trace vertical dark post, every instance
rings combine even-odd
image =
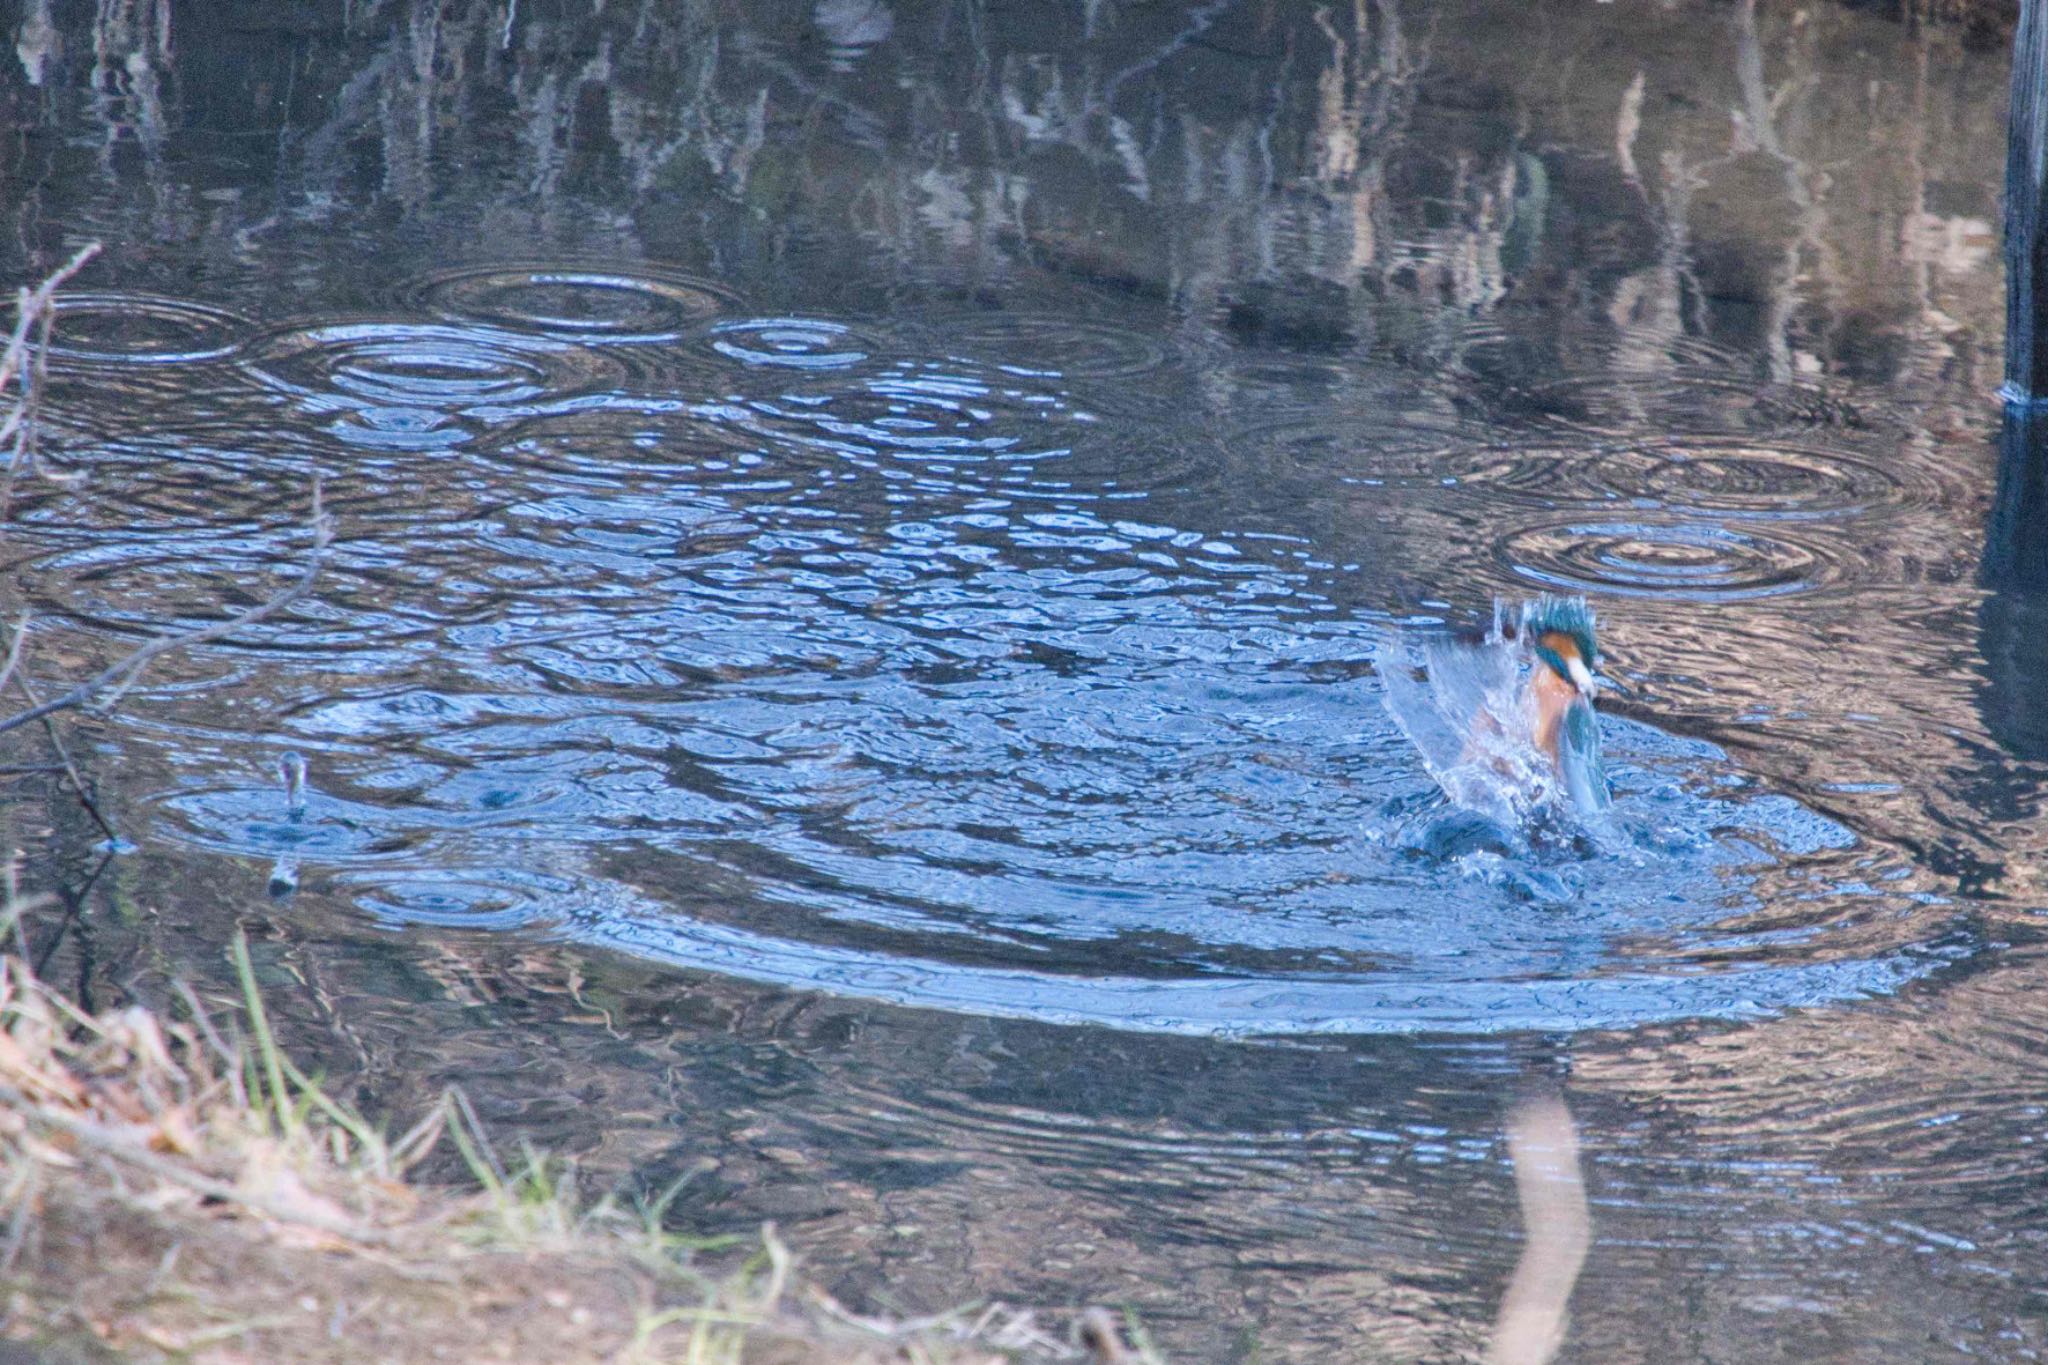
[[[1991,588],[2037,592],[2048,587],[2048,406],[2029,402],[2008,391],[2001,436],[1997,484],[1987,524],[1981,578]]]
[[[2005,409],[1997,490],[1989,519],[1982,568],[1987,591],[1979,609],[1979,650],[1985,662],[1977,703],[1989,733],[2012,756],[2034,762],[2048,760],[2048,453],[2048,406],[2009,398]]]
[[[1989,586],[2035,592],[2048,587],[2048,334],[2048,150],[2048,0],[2023,0],[2013,51],[2005,207],[2005,254],[2008,297],[2004,396],[2006,405],[1997,490],[1986,536],[1982,575]]]
[[[2035,761],[2048,754],[2048,557],[2048,338],[2042,331],[2048,324],[2048,0],[2023,0],[2013,53],[2005,209],[2005,253],[2008,293],[2003,430],[2001,438],[1998,484],[1986,530],[1981,576],[1989,591],[1980,607],[1980,649],[1987,663],[1979,702],[1989,731],[2010,754]]]
[[[2048,324],[2048,12],[2048,0],[2023,0],[2013,51],[2005,205],[2005,250],[2008,290],[2005,378],[2007,399],[2030,402],[2048,398],[2048,340],[2041,329]]]

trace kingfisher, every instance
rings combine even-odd
[[[1383,657],[1381,673],[1387,710],[1419,751],[1435,780],[1455,803],[1518,825],[1542,809],[1565,801],[1583,815],[1598,814],[1611,802],[1601,759],[1595,697],[1604,684],[1595,671],[1598,658],[1594,611],[1584,599],[1546,594],[1512,608],[1496,600],[1491,628],[1477,639],[1440,634],[1425,639],[1418,662],[1411,647],[1400,657]]]
[[[1499,628],[1503,636],[1517,635],[1538,666],[1529,669],[1530,741],[1560,769],[1569,749],[1597,754],[1598,736],[1593,704],[1600,682],[1592,670],[1598,658],[1593,611],[1584,599],[1546,595],[1523,604],[1517,626]]]

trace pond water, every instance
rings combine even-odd
[[[1184,1359],[1466,1359],[1478,1352],[1521,1236],[1500,1127],[1525,1088],[1560,1087],[1581,1124],[1596,1229],[1567,1356],[1590,1359],[2033,1359],[2048,1347],[2048,1003],[2040,817],[2048,705],[2036,599],[1979,585],[1996,468],[2004,38],[1861,6],[1381,4],[441,3],[73,7],[29,0],[0,97],[8,278],[29,281],[89,238],[107,248],[63,302],[49,372],[44,454],[86,480],[11,489],[0,608],[33,613],[32,671],[50,682],[265,598],[304,570],[315,481],[336,527],[311,595],[285,613],[155,667],[111,715],[66,722],[125,852],[33,772],[0,778],[8,836],[63,905],[30,935],[86,995],[167,998],[174,976],[216,981],[231,926],[249,925],[296,1043],[386,1111],[460,1080],[499,1136],[576,1153],[604,1179],[695,1178],[677,1215],[711,1231],[777,1219],[816,1277],[855,1306],[921,1311],[975,1299],[1129,1302]],[[1383,705],[1376,659],[1542,591],[1585,594],[1599,610],[1612,810],[1600,839],[1472,842]],[[277,777],[287,752],[305,756],[303,810]],[[48,760],[24,731],[9,762]]]

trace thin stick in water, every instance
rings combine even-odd
[[[1510,1119],[1508,1137],[1525,1229],[1525,1245],[1504,1297],[1486,1359],[1487,1365],[1547,1365],[1563,1342],[1567,1319],[1567,1306],[1590,1245],[1592,1226],[1579,1164],[1577,1131],[1568,1110],[1556,1096],[1524,1101]]]

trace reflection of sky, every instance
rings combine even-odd
[[[358,497],[314,612],[240,642],[274,658],[350,663],[392,683],[297,707],[288,729],[363,797],[279,845],[255,795],[210,784],[166,799],[187,836],[208,847],[382,865],[360,900],[386,920],[555,924],[758,979],[1030,1017],[1112,1020],[1135,989],[1149,1027],[1206,1031],[1566,1027],[1695,1014],[1743,1015],[1890,989],[1956,952],[1948,917],[1894,843],[1863,844],[1791,793],[1715,790],[1743,770],[1716,747],[1611,718],[1623,837],[1595,852],[1443,848],[1429,784],[1364,677],[1389,625],[1387,567],[1469,599],[1537,581],[1607,594],[1624,655],[1675,663],[1687,643],[1766,660],[1860,580],[1883,579],[1945,495],[1942,475],[1885,463],[1891,434],[1835,440],[1794,408],[1717,410],[1701,435],[1510,443],[1521,409],[1491,418],[1381,364],[1247,365],[1215,371],[1175,346],[1118,345],[1105,321],[1079,334],[1081,372],[1007,362],[1026,337],[1058,342],[1058,315],[1032,312],[1028,332],[949,323],[941,361],[918,325],[761,315],[671,277],[533,269],[528,304],[515,271],[431,275],[398,293],[435,301],[440,322],[298,326],[192,362],[194,392],[214,416],[198,463],[173,462],[157,503],[199,495],[237,414],[274,424],[279,397],[348,453]],[[163,618],[196,569],[238,579],[288,537],[135,539],[118,522],[34,563],[23,582],[106,624]],[[387,410],[397,398],[448,413],[470,447],[438,471],[462,501],[429,506],[406,488],[403,443],[371,458],[327,421]],[[594,924],[579,906],[638,904],[573,872],[601,847],[682,916],[668,930]],[[672,332],[608,326],[641,298],[691,311]],[[1167,401],[1206,389],[1229,430]],[[1813,791],[1895,793],[1903,785],[1842,776]],[[600,342],[576,341],[577,301],[598,307]],[[1793,733],[1758,695],[1735,718]],[[474,293],[492,320],[471,342],[460,309]],[[1797,443],[1732,429],[1754,421],[1791,423]],[[1641,676],[1633,700],[1654,717],[1659,680]],[[1575,422],[1599,387],[1572,387]],[[1711,688],[1722,717],[1741,689]]]
[[[380,783],[412,791],[406,807],[316,801],[304,829],[286,829],[295,852],[341,864],[384,915],[409,902],[376,889],[391,880],[429,898],[419,917],[444,923],[471,892],[461,872],[431,896],[437,862],[501,866],[516,883],[546,845],[610,846],[601,862],[642,889],[597,892],[586,874],[517,910],[522,893],[502,889],[481,922],[564,921],[576,936],[757,979],[1023,1017],[1114,1021],[1137,1000],[1149,1028],[1222,1032],[1559,1027],[1696,1013],[1744,1014],[1887,990],[1955,952],[1896,943],[1838,961],[1827,919],[1902,912],[1914,898],[1862,882],[1832,895],[1817,882],[1809,915],[1752,917],[1757,874],[1781,858],[1821,863],[1855,849],[1845,830],[1780,797],[1719,800],[1693,792],[1721,765],[1640,725],[1609,724],[1619,802],[1613,816],[1637,846],[1621,856],[1560,855],[1521,867],[1487,854],[1436,859],[1420,854],[1412,829],[1435,807],[1422,776],[1357,686],[1275,688],[1289,715],[1250,732],[1202,704],[1206,693],[1262,709],[1256,688],[1206,685],[1196,676],[1190,691],[1159,684],[1092,689],[1032,678],[1028,714],[1071,718],[985,734],[935,706],[898,717],[851,689],[792,705],[754,702],[677,705],[637,735],[585,705],[537,725],[500,719],[459,736],[436,727],[435,746],[488,766],[489,774],[405,766]],[[175,798],[177,821],[207,844],[258,854],[280,845],[276,792],[232,789]],[[596,738],[686,752],[697,776],[687,787],[586,747]],[[301,734],[388,740],[410,727],[400,716],[349,720],[350,705],[301,721]],[[966,713],[1004,715],[1004,685],[980,687]],[[1043,756],[990,769],[989,743],[1028,746]],[[1200,779],[1189,798],[1173,797],[1151,763]],[[1892,876],[1859,848],[1837,878]],[[423,842],[428,850],[381,874],[370,866]]]
[[[1025,1017],[1115,1019],[1135,992],[1152,1027],[1203,1031],[1559,1027],[1699,1013],[1740,1015],[1890,988],[1951,954],[1946,913],[1881,880],[1909,868],[1902,856],[1743,776],[1716,747],[1612,716],[1607,741],[1621,799],[1601,848],[1447,849],[1430,827],[1444,818],[1425,771],[1384,714],[1368,665],[1392,624],[1332,596],[1388,554],[1354,533],[1325,559],[1294,509],[1318,482],[1416,458],[1384,375],[1364,373],[1379,422],[1348,441],[1335,422],[1268,487],[1244,486],[1243,449],[1187,431],[1113,441],[1060,375],[1027,377],[966,355],[921,364],[881,328],[848,351],[847,329],[794,317],[706,327],[728,364],[715,402],[652,402],[622,390],[564,409],[539,393],[488,456],[490,503],[449,528],[392,520],[340,545],[323,604],[360,628],[281,633],[279,643],[441,675],[435,686],[361,689],[296,710],[288,730],[358,796],[290,834],[295,855],[342,863],[380,917],[576,925],[576,932],[748,977]],[[1743,518],[1775,482],[1809,503],[1816,537],[1888,500],[1891,485],[1812,476],[1823,456],[1736,462],[1716,452],[1716,474],[1667,477],[1665,498],[1710,487]],[[1441,477],[1377,486],[1400,522],[1379,532],[1410,548],[1475,514],[1506,519],[1488,481]],[[162,808],[204,846],[277,853],[266,792],[212,787],[174,794]],[[437,549],[455,571],[393,601],[382,546]],[[1681,560],[1663,574],[1664,593],[1714,603],[1722,571]],[[115,556],[123,582],[168,582],[191,566],[187,555]],[[405,334],[407,365],[467,391],[497,381],[423,357],[424,331]],[[1691,461],[1682,450],[1602,465],[1603,490]],[[597,849],[640,889],[597,891],[587,870]],[[1490,448],[1449,446],[1427,459],[1494,473]],[[672,922],[643,907],[608,926],[588,907],[638,905],[656,887]],[[42,582],[97,565],[104,548],[41,563]],[[1265,406],[1306,412],[1289,384],[1259,376]],[[361,367],[360,332],[334,331],[334,365]],[[1341,413],[1346,387],[1322,374],[1319,400]],[[328,361],[307,349],[295,361],[312,380]],[[1257,530],[1223,530],[1226,500]],[[502,868],[478,887],[460,868]]]

